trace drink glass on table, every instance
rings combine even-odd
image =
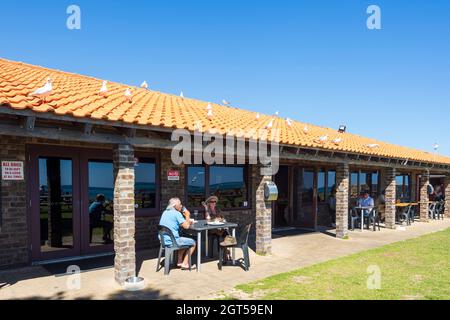
[[[198,210],[194,210],[194,220],[197,221],[197,219],[199,212]]]

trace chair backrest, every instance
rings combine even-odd
[[[237,240],[238,245],[243,245],[248,243],[249,234],[252,226],[252,224],[249,224],[245,226],[241,232]]]
[[[164,235],[168,235],[173,243],[171,244],[175,246],[177,243],[175,237],[170,229],[164,226],[160,225],[157,226],[159,227],[157,227],[160,240],[163,247],[167,247],[168,246],[165,242],[165,240]]]

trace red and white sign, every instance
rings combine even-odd
[[[169,170],[168,173],[168,181],[179,181],[180,179],[180,171],[176,170]]]
[[[2,174],[2,180],[7,181],[19,181],[24,180],[24,163],[20,161],[3,161],[1,162]]]

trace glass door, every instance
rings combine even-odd
[[[42,260],[48,260],[72,256],[80,254],[79,229],[80,217],[79,196],[78,159],[76,154],[67,149],[63,152],[46,147],[30,148],[29,156],[30,180],[29,189],[32,237],[32,257],[33,261]]]
[[[113,252],[114,228],[114,170],[111,151],[93,152],[83,153],[81,157],[82,205],[82,248],[83,254],[93,254],[98,253]]]
[[[317,183],[316,172],[314,169],[306,168],[297,168],[295,176],[295,186],[294,215],[296,226],[315,230],[317,221]]]

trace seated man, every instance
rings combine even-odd
[[[169,200],[167,208],[163,213],[159,224],[171,230],[174,236],[176,241],[179,246],[191,246],[190,250],[191,256],[195,250],[196,245],[194,240],[189,238],[180,237],[179,233],[181,228],[186,229],[186,230],[190,228],[191,224],[189,211],[183,206],[179,198],[173,198]],[[188,259],[187,250],[180,250],[178,253],[178,261],[177,266],[185,270],[189,268],[189,263]],[[164,235],[164,240],[166,244],[170,246],[173,245],[171,240],[168,235]]]
[[[374,207],[374,201],[372,197],[370,197],[369,191],[365,191],[361,193],[361,197],[358,199],[358,203],[357,203],[359,207],[366,207],[371,209],[364,210],[364,217],[369,217]]]

